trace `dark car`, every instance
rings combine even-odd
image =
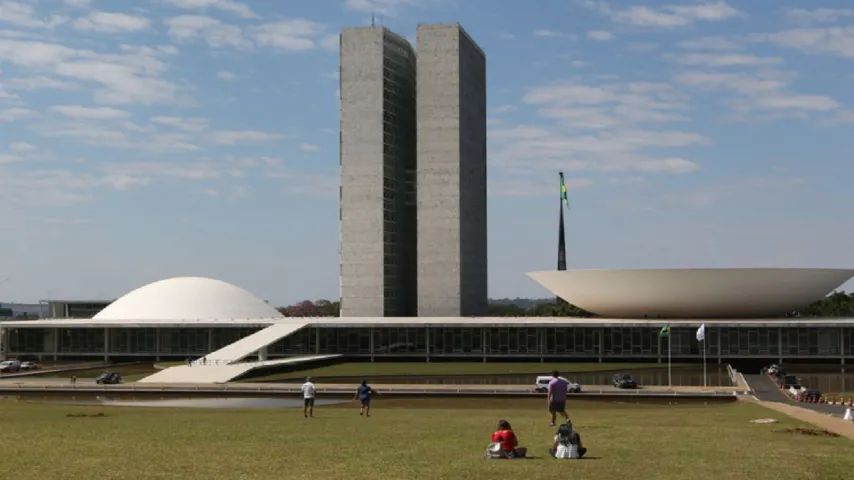
[[[96,384],[109,385],[122,383],[122,378],[120,374],[113,372],[103,372],[100,376],[96,378]]]
[[[613,377],[613,386],[617,388],[630,389],[637,388],[638,385],[632,376],[628,374],[615,374]]]

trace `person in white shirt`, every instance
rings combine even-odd
[[[304,399],[304,414],[305,418],[313,417],[313,409],[315,401],[316,391],[316,386],[311,382],[311,377],[307,377],[305,383],[301,387],[301,391],[303,395]]]
[[[588,450],[582,446],[580,435],[574,431],[571,421],[568,421],[559,427],[557,433],[554,437],[552,448],[550,450],[550,454],[553,458],[562,459],[573,459],[582,458]]]

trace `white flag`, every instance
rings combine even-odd
[[[698,329],[696,333],[696,337],[698,342],[700,342],[704,341],[705,337],[705,324],[703,323]]]

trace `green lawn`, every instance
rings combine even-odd
[[[379,362],[377,363],[344,363],[328,366],[262,376],[244,380],[249,382],[302,379],[308,375],[319,378],[328,377],[373,376],[390,375],[476,375],[519,374],[548,375],[555,369],[563,374],[587,372],[615,371],[628,371],[646,368],[666,368],[666,364],[652,363],[514,363],[492,362],[407,362],[403,363]],[[683,364],[673,364],[674,368]]]
[[[0,418],[6,443],[1,477],[19,480],[131,480],[166,479],[199,480],[331,479],[364,477],[394,480],[431,480],[518,478],[527,480],[573,478],[595,479],[707,480],[850,479],[854,463],[854,441],[785,431],[797,427],[810,427],[754,404],[658,406],[573,402],[571,416],[592,458],[575,461],[557,461],[545,456],[554,430],[548,428],[542,400],[456,399],[395,400],[378,397],[372,418],[359,417],[354,404],[317,408],[317,419],[304,419],[300,409],[254,410],[181,409],[61,406],[8,402],[0,404]],[[536,459],[488,462],[481,457],[495,423],[501,417],[510,421],[522,442]],[[778,417],[779,425],[753,425],[751,418]],[[106,414],[97,418],[69,418],[67,414]]]

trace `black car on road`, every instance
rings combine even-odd
[[[122,384],[122,379],[121,375],[115,372],[103,372],[100,376],[96,378],[96,384],[104,385]]]
[[[617,388],[626,389],[634,389],[638,387],[637,383],[631,375],[627,374],[615,374],[613,377],[613,386]]]

